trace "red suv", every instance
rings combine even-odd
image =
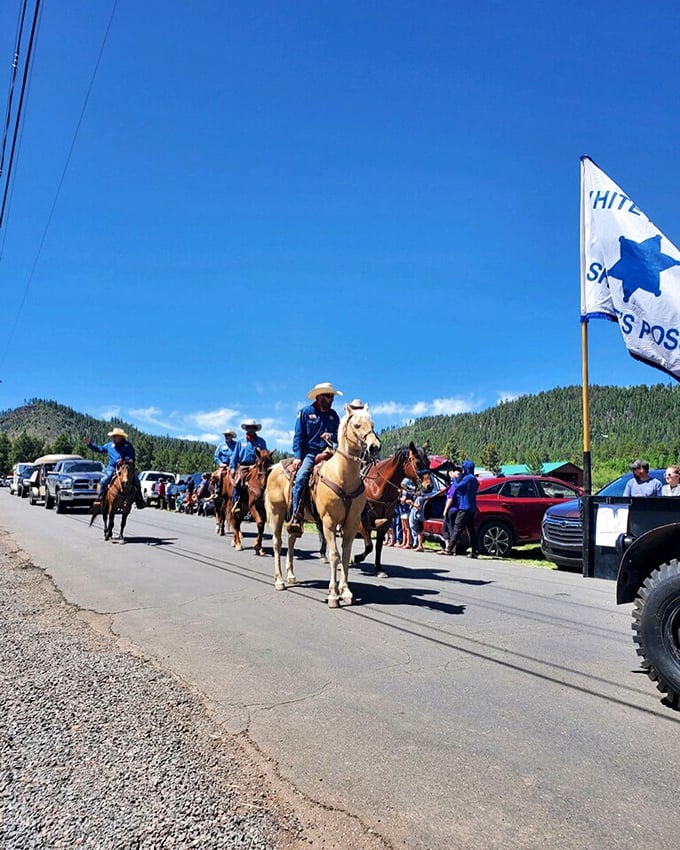
[[[579,497],[584,491],[580,488],[553,477],[528,475],[515,475],[507,477],[480,479],[477,497],[478,512],[475,520],[480,553],[496,557],[506,557],[513,546],[541,542],[541,523],[546,509],[561,502]],[[441,534],[445,491],[443,490],[425,501],[423,508],[424,521],[423,526],[425,539],[437,542],[444,542]]]

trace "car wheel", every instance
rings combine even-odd
[[[32,506],[36,504],[36,500],[33,494],[32,488],[30,488],[28,493],[28,497],[29,503]]]
[[[478,548],[481,553],[489,556],[502,558],[508,556],[513,544],[513,536],[510,527],[501,521],[489,521],[482,524],[478,533]]]
[[[54,499],[46,490],[44,505],[47,510],[51,510],[53,507],[54,503]]]
[[[674,707],[680,706],[680,563],[675,559],[653,571],[643,584],[634,603],[632,624],[637,653],[642,659],[642,664],[651,680],[655,682],[659,691],[666,694],[669,701]]]
[[[61,498],[59,490],[56,495],[56,512],[59,514],[63,514],[65,511],[65,506]]]

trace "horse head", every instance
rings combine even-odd
[[[380,451],[381,443],[374,429],[374,424],[368,410],[368,405],[358,407],[345,404],[345,415],[341,421],[338,436],[338,444],[341,449],[343,441],[347,443],[351,453],[358,458],[366,452],[369,457],[373,457]]]
[[[130,459],[119,459],[116,464],[116,473],[121,489],[134,482],[135,474],[135,462]]]
[[[259,484],[263,492],[272,464],[273,452],[257,448],[255,449],[257,458],[255,466],[255,473]]]
[[[420,481],[423,472],[429,471],[429,458],[424,448],[416,446],[412,440],[408,446],[408,453],[406,461],[404,465],[404,472],[405,476],[415,481]]]

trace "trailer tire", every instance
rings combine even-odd
[[[654,570],[642,585],[634,602],[632,625],[637,654],[641,657],[643,667],[651,679],[674,707],[680,707],[680,563],[676,558]]]

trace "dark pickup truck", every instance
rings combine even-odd
[[[98,485],[103,476],[103,468],[101,462],[82,459],[71,459],[58,461],[53,470],[47,474],[45,485],[45,508],[50,509],[56,505],[56,513],[63,513],[67,506],[91,506],[97,497]]]

